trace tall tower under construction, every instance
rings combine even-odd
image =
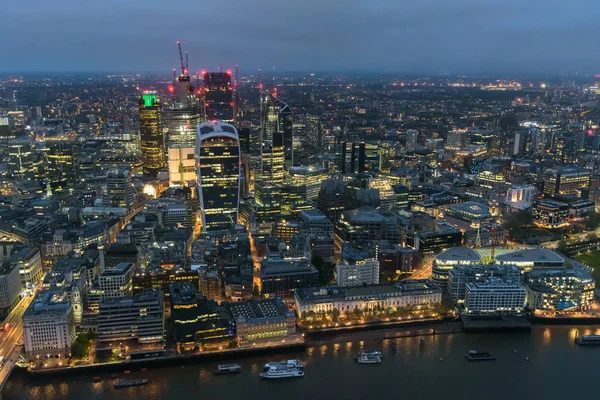
[[[210,121],[219,120],[231,123],[234,119],[233,88],[231,82],[231,72],[218,72],[216,73],[203,73],[203,105],[204,121]]]

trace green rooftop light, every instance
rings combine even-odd
[[[150,107],[154,106],[157,102],[157,93],[155,92],[145,92],[142,94],[142,98],[144,102],[144,106],[146,107]]]

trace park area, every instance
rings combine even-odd
[[[595,250],[597,251],[593,251],[579,255],[574,258],[581,262],[590,266],[593,270],[592,274],[596,282],[600,282],[600,250]]]

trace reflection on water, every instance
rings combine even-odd
[[[576,346],[572,341],[577,335],[600,333],[600,327],[534,327],[531,334],[456,334],[388,339],[382,341],[378,339],[322,344],[308,348],[306,353],[268,355],[247,359],[234,360],[242,365],[242,373],[237,375],[212,376],[216,363],[151,369],[147,372],[135,371],[127,379],[147,378],[150,382],[144,386],[115,390],[109,373],[95,373],[103,379],[97,383],[92,382],[93,375],[32,381],[22,376],[11,377],[2,394],[2,400],[120,400],[210,398],[258,398],[262,400],[279,399],[284,392],[287,400],[305,400],[307,389],[320,395],[314,398],[351,399],[362,399],[361,394],[370,393],[369,397],[389,397],[389,385],[401,387],[405,397],[426,398],[448,397],[448,389],[469,378],[469,385],[461,385],[461,399],[479,399],[484,392],[490,400],[510,398],[526,398],[515,393],[520,387],[524,390],[522,394],[535,392],[538,397],[581,397],[595,390],[595,364],[600,355],[600,348]],[[306,361],[306,377],[297,380],[265,381],[258,378],[263,364],[271,360],[281,360],[296,358]],[[365,349],[383,351],[384,358],[381,365],[367,366],[356,363],[352,356]],[[494,352],[498,358],[495,362],[469,363],[463,357],[471,349]],[[578,379],[574,382],[564,380],[564,365],[577,366]],[[498,385],[498,381],[510,383],[506,385]]]

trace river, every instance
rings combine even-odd
[[[213,376],[214,363],[152,369],[146,372],[134,371],[127,379],[149,378],[147,386],[115,389],[108,373],[103,373],[101,383],[92,383],[92,376],[70,376],[33,380],[21,375],[12,376],[2,393],[2,400],[68,400],[215,399],[283,399],[288,400],[393,398],[398,399],[430,399],[439,398],[462,399],[581,398],[593,395],[598,390],[596,369],[600,358],[600,347],[581,347],[572,343],[575,336],[583,334],[600,334],[600,327],[534,326],[531,333],[483,334],[450,334],[424,337],[424,345],[420,346],[418,337],[383,341],[375,340],[346,342],[339,338],[338,342],[309,347],[305,354],[293,353],[287,357],[304,359],[306,365],[304,378],[272,381],[261,380],[258,376],[262,365],[272,357],[260,357],[238,360],[244,370],[239,375]],[[352,356],[363,349],[380,349],[384,355],[383,363],[378,365],[362,365],[355,362]],[[498,360],[486,362],[467,362],[463,356],[471,349],[494,352]],[[285,359],[287,355],[278,355],[277,360]]]

